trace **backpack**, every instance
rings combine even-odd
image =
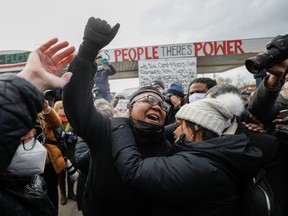
[[[254,216],[258,215],[265,216],[282,216],[280,209],[274,199],[273,192],[269,184],[269,183],[265,177],[265,169],[260,169],[258,173],[253,177],[245,179],[242,179],[235,174],[235,170],[233,173],[230,168],[222,163],[211,159],[205,158],[212,164],[217,167],[221,169],[238,185],[240,193],[240,207],[239,216]]]

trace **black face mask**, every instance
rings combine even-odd
[[[153,124],[142,121],[138,121],[134,124],[133,129],[134,127],[135,138],[139,149],[143,157],[149,157],[154,156],[167,155],[171,148],[170,144],[167,140],[164,134],[163,127],[158,125]]]
[[[147,123],[148,122],[138,120],[134,125],[134,129],[137,134],[142,135],[157,135],[163,132],[163,126],[160,126],[155,124]]]

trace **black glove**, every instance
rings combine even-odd
[[[111,26],[104,20],[102,20],[98,18],[90,17],[86,25],[84,32],[83,42],[82,43],[84,47],[89,48],[89,49],[98,53],[101,49],[110,43],[116,35],[119,29],[120,25],[118,22],[112,29]]]

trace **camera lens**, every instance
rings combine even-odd
[[[280,57],[280,53],[278,49],[274,48],[271,48],[271,49],[262,54],[257,55],[253,57],[248,58],[245,62],[245,65],[248,71],[254,74],[256,74],[260,72],[265,69],[269,68],[273,66],[278,62],[281,61]]]
[[[256,57],[252,57],[250,58],[245,61],[245,65],[248,71],[254,74],[256,74],[263,70],[264,68],[263,69],[263,64],[261,64]]]
[[[67,159],[66,164],[66,169],[69,176],[71,180],[72,182],[73,180],[73,182],[77,180],[78,176],[78,172],[77,171],[69,159]]]
[[[54,90],[46,90],[44,93],[44,98],[49,101],[51,100],[55,100],[54,99],[56,95]]]

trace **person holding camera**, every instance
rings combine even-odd
[[[261,122],[268,133],[277,137],[279,141],[280,145],[280,149],[285,155],[285,161],[288,166],[288,155],[287,140],[288,136],[285,129],[286,127],[280,115],[280,111],[283,110],[288,109],[288,105],[285,101],[285,90],[283,88],[285,81],[285,76],[288,71],[288,59],[269,68],[265,70],[271,74],[267,75],[257,88],[248,106],[249,112],[254,116]],[[288,186],[287,184],[288,174],[287,170],[283,170],[281,174],[281,179],[283,180],[277,182],[277,187],[279,188],[278,193],[275,193],[275,196],[279,203],[282,209],[283,214],[286,215],[288,214]]]
[[[77,172],[73,166],[74,162],[75,144],[76,146],[77,141],[77,137],[75,134],[74,130],[69,123],[64,110],[62,101],[60,100],[61,101],[56,101],[54,105],[54,108],[62,122],[61,126],[55,131],[59,136],[61,140],[61,148],[60,148],[66,162],[66,169],[64,169],[59,173],[58,178],[58,184],[60,191],[60,201],[61,205],[65,205],[67,202],[67,198],[76,201],[76,196],[74,192],[74,183],[77,179]],[[66,193],[66,184],[68,187],[68,196]],[[69,171],[69,166],[71,170],[71,172],[69,172]]]
[[[106,99],[109,102],[113,101],[112,100],[112,96],[110,91],[109,76],[115,75],[116,71],[113,65],[106,59],[99,55],[98,57],[97,55],[95,62],[97,66],[97,69],[95,77],[94,76],[95,83],[93,88],[94,100],[102,98]]]

